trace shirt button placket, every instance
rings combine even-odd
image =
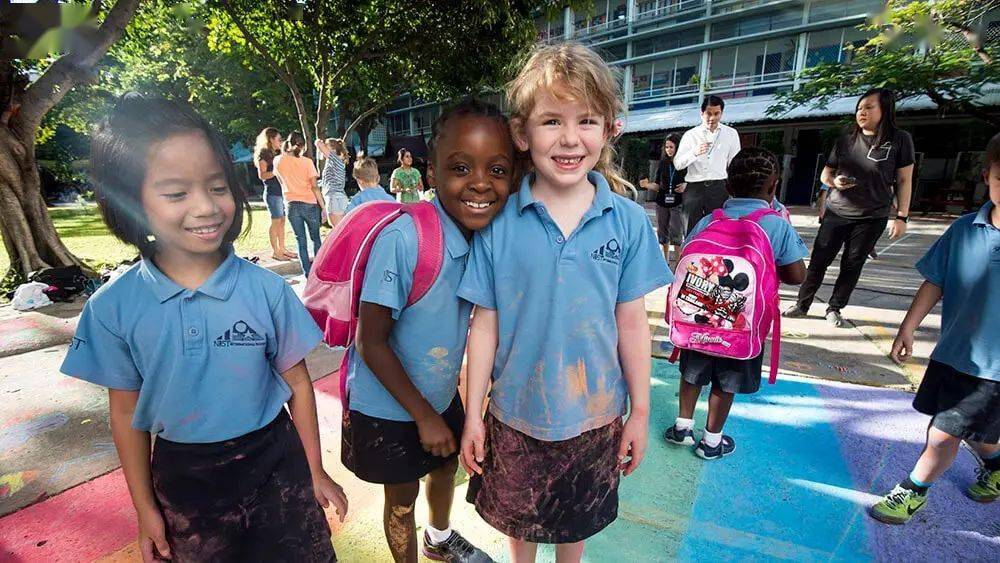
[[[185,354],[191,354],[195,353],[203,347],[203,335],[200,326],[202,322],[197,305],[194,301],[194,295],[190,293],[186,293],[181,302],[181,319],[184,335],[183,342]]]

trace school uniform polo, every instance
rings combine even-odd
[[[492,224],[475,234],[468,267],[458,295],[479,306],[498,311],[499,342],[494,365],[490,412],[503,423],[537,439],[549,441],[565,440],[610,423],[625,413],[627,390],[618,356],[618,334],[614,310],[617,304],[638,299],[673,280],[643,207],[613,193],[603,175],[592,171],[587,178],[595,187],[594,201],[570,236],[564,236],[542,202],[533,199],[528,176]]]
[[[323,335],[290,287],[278,276],[238,257],[232,251],[203,285],[194,291],[181,287],[168,278],[148,259],[142,260],[112,282],[99,289],[85,304],[75,335],[61,369],[64,374],[113,389],[140,391],[132,426],[137,430],[149,431],[171,441],[185,443],[205,443],[227,440],[259,429],[272,422],[292,393],[280,374],[297,364],[321,341]]]
[[[765,232],[770,240],[775,260],[778,266],[783,266],[791,264],[803,259],[810,254],[808,249],[798,234],[788,221],[779,215],[766,215],[760,219],[758,223]],[[778,208],[761,199],[751,198],[731,198],[724,203],[722,210],[729,218],[737,218],[745,216],[759,209],[766,209],[770,208],[780,213]],[[687,239],[690,240],[708,226],[712,219],[711,214],[702,219],[692,230]]]
[[[395,201],[395,198],[389,194],[380,186],[370,188],[362,189],[351,198],[347,208],[347,212],[366,202],[373,201]]]
[[[978,212],[965,215],[954,222],[917,263],[916,268],[926,280],[942,289],[941,337],[929,358],[947,365],[962,373],[993,381],[1000,381],[1000,347],[998,337],[1000,333],[1000,229],[992,223],[990,217],[994,204],[988,201]]]
[[[441,270],[433,285],[419,301],[407,308],[406,304],[412,286],[417,257],[417,233],[412,218],[405,214],[385,228],[378,236],[370,253],[361,294],[361,301],[390,308],[395,322],[388,341],[412,382],[437,413],[443,413],[456,395],[459,374],[465,350],[472,304],[457,297],[456,292],[466,266],[469,243],[453,220],[444,210],[438,200],[433,201],[442,225],[445,248]],[[348,380],[350,409],[377,418],[398,421],[413,421],[412,417],[381,384],[375,375],[352,347]]]

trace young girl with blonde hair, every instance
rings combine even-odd
[[[482,518],[508,536],[512,562],[534,561],[538,542],[556,544],[557,561],[580,561],[584,541],[617,519],[619,475],[634,472],[643,458],[647,442],[650,375],[650,336],[644,302],[645,294],[673,280],[643,208],[620,195],[629,185],[615,166],[611,142],[620,131],[618,117],[623,111],[618,85],[610,69],[596,53],[575,42],[538,48],[507,88],[513,136],[518,149],[529,152],[532,169],[495,221],[477,233],[458,295],[477,306],[469,338],[467,415],[461,446],[462,461],[474,478],[469,494]],[[481,406],[492,379],[491,399],[485,421]]]

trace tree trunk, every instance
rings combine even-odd
[[[120,36],[135,13],[139,0],[118,0],[108,12],[87,47],[59,56],[33,84],[26,84],[20,72],[14,70],[10,59],[0,60],[0,186],[0,229],[11,264],[9,272],[22,279],[35,270],[45,267],[66,266],[81,263],[60,241],[43,199],[35,155],[35,134],[46,113],[55,105],[80,81],[91,78],[93,69]]]
[[[3,220],[0,226],[5,248],[10,259],[10,268],[15,271],[18,278],[24,279],[33,271],[47,267],[64,266],[81,263],[65,246],[58,237],[42,196],[40,180],[34,154],[34,138],[19,139],[8,128],[0,128],[0,210]]]

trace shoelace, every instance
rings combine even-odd
[[[471,555],[474,551],[473,546],[462,536],[455,532],[445,543],[453,550],[459,552],[460,555]]]
[[[977,471],[977,480],[980,485],[985,486],[989,486],[988,479],[989,477],[992,472],[993,471],[984,466],[980,466]]]
[[[893,509],[903,504],[912,493],[913,492],[905,489],[889,494],[886,498],[886,504],[888,507]]]

